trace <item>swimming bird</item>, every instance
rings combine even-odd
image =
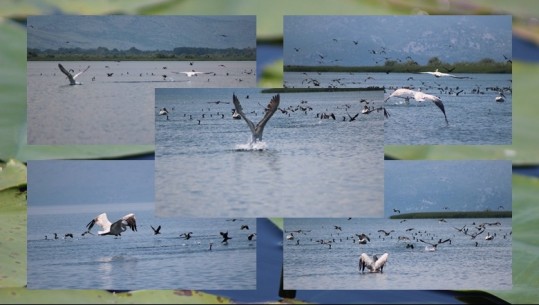
[[[247,238],[248,238],[249,241],[251,241],[254,237],[256,234],[257,233],[251,233],[253,234],[249,234]]]
[[[278,108],[280,102],[280,98],[279,94],[273,96],[268,105],[264,116],[256,125],[244,115],[243,109],[238,99],[234,93],[233,95],[233,101],[236,110],[240,115],[246,122],[250,129],[252,133],[252,143],[259,141],[262,141],[262,137],[264,128],[266,124],[276,111]]]
[[[396,90],[387,98],[383,101],[385,102],[393,97],[404,98],[407,103],[411,97],[418,102],[431,101],[441,110],[444,115],[445,120],[447,125],[448,123],[444,105],[442,101],[439,97],[421,92],[422,91],[416,91],[404,88],[401,88]]]
[[[498,95],[498,96],[495,97],[495,101],[498,102],[504,102],[505,100],[505,94],[504,96],[503,92],[500,91]]]
[[[293,240],[294,238],[294,237],[293,233],[291,233],[285,237],[287,238],[285,239],[289,240]]]
[[[89,232],[96,223],[101,226],[103,230],[98,231],[98,235],[108,235],[121,236],[121,233],[125,232],[128,227],[133,231],[137,231],[135,214],[131,213],[124,216],[120,219],[112,223],[108,219],[106,213],[102,213],[88,223],[86,226]]]
[[[157,228],[157,229],[150,225],[150,226],[154,233],[154,235],[161,234],[160,232],[161,226],[160,224]]]
[[[75,79],[90,68],[90,66],[89,66],[85,69],[73,75],[70,71],[66,70],[59,62],[58,66],[63,73],[67,76],[70,82],[70,85],[82,85],[82,83],[80,82],[75,81]]]
[[[180,234],[180,237],[184,237],[185,240],[187,240],[191,238],[191,234],[193,234],[193,232],[186,232],[188,233],[184,233]]]
[[[365,234],[364,233],[360,234],[354,234],[359,237],[358,243],[361,244],[366,244],[369,240],[370,242],[370,238]]]
[[[492,240],[494,237],[494,235],[490,235],[490,232],[487,232],[487,236],[485,236],[485,240]]]
[[[383,268],[387,261],[388,257],[388,253],[384,253],[382,256],[378,257],[375,255],[371,258],[370,256],[365,253],[360,254],[359,263],[359,271],[364,272],[365,268],[367,268],[371,273],[375,273],[378,272],[383,273]]]
[[[434,72],[420,72],[420,73],[433,75],[434,76],[438,78],[441,77],[451,77],[459,79],[464,79],[469,78],[471,77],[461,77],[446,73],[440,72],[439,71],[437,68]]]

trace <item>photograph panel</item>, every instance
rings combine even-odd
[[[384,97],[380,102],[389,115],[384,124],[385,145],[429,145],[438,144],[487,145],[512,143],[512,19],[510,15],[483,16],[434,16],[419,15],[415,16],[284,16],[284,87],[351,87],[374,88],[384,90]]]
[[[28,181],[27,280],[29,289],[95,289],[118,290],[163,289],[256,289],[256,218],[249,219],[156,217],[154,203],[154,160],[110,160],[102,161],[82,160],[76,161],[56,160],[52,161],[30,161],[28,167]]]
[[[361,113],[365,102],[381,99],[382,91],[334,90],[326,91],[240,88],[242,89],[156,89],[156,213],[160,216],[173,215],[195,217],[255,217],[340,216],[383,217],[383,111],[373,111],[369,114]]]
[[[153,97],[155,88],[240,87],[256,87],[256,16],[119,16],[46,15],[28,17],[27,56],[27,98],[28,144],[48,145],[101,144],[154,144],[154,134]]]

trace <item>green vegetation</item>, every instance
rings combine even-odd
[[[133,47],[127,50],[119,50],[115,48],[111,50],[105,47],[99,47],[95,49],[67,48],[60,48],[55,50],[49,49],[44,50],[32,48],[27,50],[27,60],[30,61],[115,61],[121,60],[126,61],[256,61],[256,48],[251,48],[238,49],[236,48],[219,49],[211,48],[203,48],[181,47],[170,50],[157,50],[143,51]]]
[[[270,88],[261,90],[262,93],[297,93],[310,92],[308,93],[317,92],[339,92],[362,91],[382,91],[385,89],[382,87],[371,86],[366,88],[336,88],[332,87],[324,88]]]
[[[449,73],[512,73],[512,63],[508,62],[498,62],[488,58],[484,58],[477,62],[457,62],[452,64],[443,62],[435,56],[428,61],[427,65],[419,65],[416,61],[408,60],[405,62],[399,62],[396,60],[387,60],[384,65],[372,66],[300,66],[284,65],[284,72],[374,72],[397,73],[416,73],[430,71],[434,71],[438,68],[440,72]]]
[[[433,218],[437,219],[446,218],[508,218],[512,217],[512,211],[491,211],[488,210],[484,211],[449,211],[429,212],[425,212],[409,213],[394,215],[390,216],[390,219],[416,219]]]

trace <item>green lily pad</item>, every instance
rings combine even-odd
[[[9,160],[9,162],[2,166],[0,166],[0,191],[10,188],[15,187],[23,186],[27,184],[27,180],[26,167],[24,164],[14,160]]]
[[[537,215],[539,215],[539,206],[536,201],[539,196],[539,179],[526,177],[517,175],[513,175],[513,214],[512,218],[513,234],[513,254],[512,261],[513,283],[513,289],[506,291],[488,291],[491,293],[513,304],[527,304],[536,303],[539,298],[539,291],[536,287],[539,282],[539,247],[539,240],[536,233],[539,232],[539,221],[537,221]]]
[[[535,88],[539,82],[539,65],[535,64],[513,61],[513,128],[512,145],[478,145],[474,146],[458,145],[414,146],[401,146],[393,145],[385,146],[384,151],[387,156],[398,159],[498,159],[511,160],[514,165],[534,165],[539,164],[539,144],[535,130],[539,129],[539,108],[533,95]]]

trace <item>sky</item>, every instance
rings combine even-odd
[[[510,15],[486,16],[439,16],[417,15],[413,16],[284,16],[284,65],[323,65],[364,66],[383,65],[387,57],[389,59],[406,61],[408,56],[420,64],[426,64],[430,58],[437,57],[444,62],[451,63],[462,61],[476,61],[488,57],[497,61],[505,61],[504,56],[512,58],[512,19]]]
[[[483,211],[487,209],[493,211],[504,210],[508,211],[512,210],[512,165],[510,161],[504,160],[454,160],[438,161],[432,160],[426,161],[412,160],[385,160],[384,165],[384,184],[385,218],[394,215],[393,209],[399,209],[401,213],[443,211]]]
[[[101,46],[110,49],[126,50],[132,47],[142,50],[171,50],[176,47],[199,47],[224,49],[229,48],[256,48],[256,16],[133,16],[121,15],[99,16],[55,15],[46,15],[42,16],[29,16],[27,23],[27,48],[51,49],[79,47],[85,49],[93,49]]]
[[[85,206],[98,205],[101,210],[106,207],[106,211],[119,210],[124,210],[125,205],[154,209],[154,160],[30,160],[27,167],[28,183],[27,195],[29,211],[34,207],[37,211],[61,209],[75,210],[79,212],[91,212],[95,207],[85,210]]]

